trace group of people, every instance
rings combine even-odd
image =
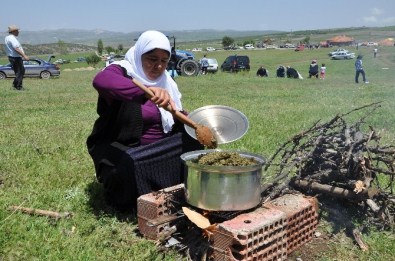
[[[320,68],[317,63],[317,60],[313,59],[309,67],[309,78],[314,78],[326,79],[326,71],[327,69],[325,63],[322,63]],[[289,78],[299,79],[303,79],[300,73],[295,69],[289,66],[285,67],[281,64],[276,71],[276,76],[282,78],[286,77]],[[359,78],[361,74],[362,76],[363,82],[367,84],[368,83],[365,72],[362,65],[362,61],[363,55],[358,55],[355,62],[355,83],[359,83]],[[262,77],[268,77],[268,70],[264,66],[260,66],[256,73],[257,76]]]
[[[276,76],[280,78],[285,78],[283,77],[298,79],[303,79],[302,75],[294,68],[293,67],[280,65],[277,69],[276,72]]]
[[[277,68],[276,72],[276,76],[280,78],[285,78],[283,77],[298,79],[303,79],[302,75],[294,68],[293,68],[289,66],[285,67],[281,65]],[[316,76],[318,79],[318,64],[317,66],[315,59],[310,66],[309,73],[309,78],[313,77],[311,76]],[[257,76],[262,77],[268,77],[268,71],[264,66],[260,66],[256,73]],[[321,68],[321,79],[325,79],[325,72],[326,68],[324,63]]]

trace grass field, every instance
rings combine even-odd
[[[98,69],[91,71],[71,70],[65,71],[68,65],[64,65],[60,78],[47,80],[25,79],[24,84],[26,90],[21,92],[11,90],[11,80],[0,81],[0,207],[0,260],[183,260],[175,251],[159,252],[154,242],[146,240],[137,234],[137,220],[132,216],[114,212],[105,205],[101,196],[101,188],[95,180],[93,165],[84,145],[96,117],[96,106],[97,94],[90,84]],[[282,143],[292,136],[309,127],[318,120],[327,121],[339,113],[344,113],[361,106],[380,101],[382,107],[366,120],[368,124],[381,131],[384,141],[395,144],[395,47],[380,47],[377,58],[373,59],[373,49],[366,48],[350,49],[365,56],[363,60],[369,84],[354,84],[354,60],[332,61],[328,56],[329,49],[306,50],[300,53],[289,50],[262,50],[238,51],[237,54],[248,54],[251,60],[251,71],[235,74],[221,73],[188,78],[184,77],[175,78],[183,95],[183,103],[186,110],[190,111],[206,105],[219,104],[233,107],[243,112],[249,120],[250,128],[243,138],[232,143],[220,145],[221,149],[236,149],[260,154],[266,157],[271,156]],[[369,251],[363,253],[350,238],[345,236],[345,230],[335,231],[332,225],[323,220],[319,228],[325,232],[334,232],[333,237],[328,242],[328,248],[305,260],[394,260],[395,236],[393,232],[378,232],[373,229],[363,234],[363,239],[369,246]],[[64,212],[73,212],[73,217],[54,220],[38,216],[32,216],[9,210],[10,205]],[[304,76],[305,80],[281,79],[275,77],[275,70],[279,64],[293,66]],[[325,63],[327,67],[327,78],[323,80],[306,78],[311,59],[318,59],[318,64]],[[229,55],[236,52],[220,51],[207,54],[221,62]],[[255,73],[259,65],[264,65],[269,71],[269,78],[257,78]],[[350,118],[360,118],[357,113]],[[204,55],[197,53],[197,60]]]

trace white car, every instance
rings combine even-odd
[[[254,48],[253,44],[247,44],[243,47],[246,49],[254,49]]]
[[[211,47],[207,47],[206,50],[209,51],[215,51],[215,48]]]
[[[346,51],[338,51],[340,52],[336,52],[332,54],[331,59],[338,60],[352,59],[355,58],[355,53],[353,53]]]
[[[202,48],[193,48],[192,51],[194,52],[198,52],[202,51]]]
[[[374,42],[369,42],[368,41],[367,46],[378,46],[378,43]]]
[[[216,59],[214,58],[207,58],[209,66],[207,68],[207,72],[216,73],[218,70],[218,63]],[[199,60],[199,65],[201,62],[201,60]]]
[[[328,53],[328,54],[330,57],[334,54],[336,54],[340,52],[349,52],[349,51],[345,49],[340,48],[338,49],[337,49]]]

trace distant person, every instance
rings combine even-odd
[[[276,72],[276,76],[282,78],[284,78],[286,74],[286,71],[284,66],[280,65],[277,69]]]
[[[319,72],[318,65],[316,60],[312,60],[312,61],[309,67],[309,78],[314,77],[318,79],[318,74]]]
[[[377,48],[374,48],[374,58],[376,58],[378,50]]]
[[[295,69],[289,66],[287,66],[287,68],[286,72],[287,78],[302,79],[303,79],[303,78],[299,72]]]
[[[256,75],[260,77],[268,77],[268,72],[263,66],[259,66],[261,67],[257,70]]]
[[[204,55],[200,62],[201,63],[201,67],[202,73],[203,75],[207,74],[207,70],[209,65],[208,58],[207,60],[206,55]]]
[[[170,68],[170,74],[172,78],[174,78],[178,76],[176,69],[177,59],[177,53],[175,47],[171,47],[171,55],[169,63],[168,68]]]
[[[11,63],[11,67],[15,73],[15,78],[13,81],[13,87],[17,90],[23,90],[23,80],[25,73],[25,69],[23,64],[23,60],[29,60],[29,57],[25,55],[24,51],[20,43],[17,38],[19,34],[19,28],[15,25],[10,25],[8,28],[9,35],[5,37],[5,50],[8,57],[9,62]]]
[[[362,74],[362,76],[364,83],[368,84],[369,83],[366,79],[366,75],[362,65],[362,55],[358,55],[356,60],[355,63],[355,68],[356,72],[355,77],[355,83],[359,83],[359,75]]]
[[[326,75],[326,66],[324,62],[321,66],[320,71],[320,79],[325,79]]]

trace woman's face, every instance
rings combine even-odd
[[[155,49],[151,51],[142,55],[142,64],[144,72],[147,78],[151,80],[155,80],[160,76],[163,74],[167,67],[169,60],[169,54],[167,51],[160,49]]]

